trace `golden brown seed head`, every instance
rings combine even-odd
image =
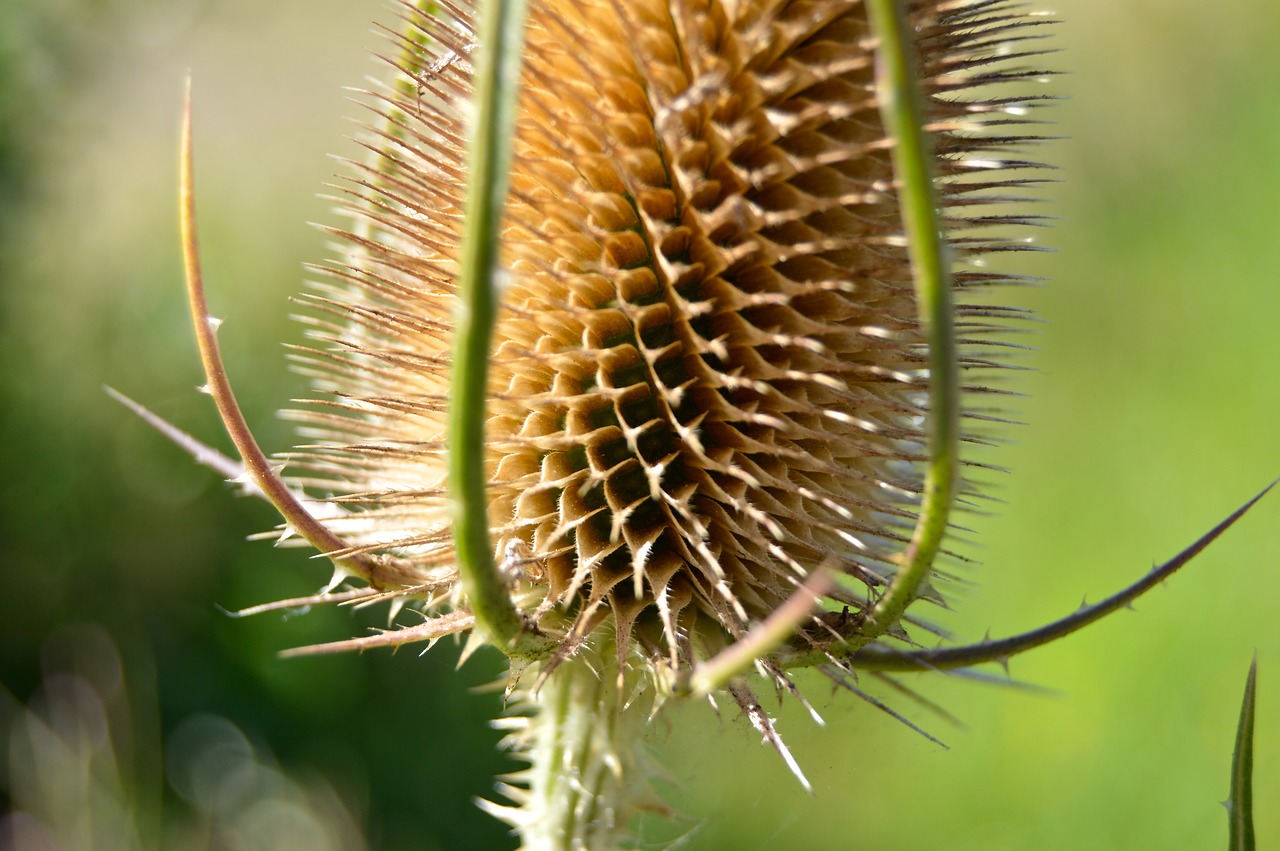
[[[620,649],[685,664],[767,616],[820,564],[833,568],[843,581],[828,596],[855,615],[892,573],[914,521],[928,379],[887,140],[875,94],[874,43],[858,0],[545,1],[531,7],[503,242],[503,309],[495,333],[487,432],[491,529],[523,610],[563,628],[570,648],[611,617]],[[337,394],[336,403],[304,415],[323,445],[298,454],[355,512],[333,528],[354,543],[411,561],[431,601],[466,606],[448,594],[455,572],[445,482],[445,416],[465,162],[466,109],[474,35],[469,7],[447,5],[437,18],[406,10],[410,36],[400,42],[400,87],[378,97],[385,121],[354,191],[350,252],[319,303],[337,317],[327,335],[337,349],[313,354],[320,390]],[[1002,2],[937,0],[912,4],[921,69],[927,84],[940,192],[958,261],[1004,245],[975,235],[985,224],[1024,220],[961,215],[1022,182],[990,166],[1021,140],[998,129],[1015,111],[1002,99],[976,100],[973,89],[1030,73],[988,67],[1028,23]],[[970,290],[1002,279],[958,268],[962,367],[982,369],[1009,313],[974,303]]]

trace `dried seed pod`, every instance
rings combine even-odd
[[[860,613],[894,574],[916,518],[930,379],[891,155],[876,88],[876,41],[861,1],[543,2],[531,5],[502,238],[502,310],[495,329],[486,437],[490,528],[520,609],[560,638],[568,654],[607,620],[616,626],[619,661],[633,651],[661,666],[685,667],[744,634],[781,605],[821,564],[840,577],[827,594],[835,611],[816,614],[806,628],[817,641],[856,633]],[[356,549],[393,554],[404,572],[404,593],[465,608],[450,586],[456,576],[445,480],[445,416],[466,164],[464,141],[475,35],[471,9],[443,3],[434,16],[406,5],[394,85],[375,95],[380,121],[367,142],[375,154],[350,189],[349,253],[313,302],[332,316],[316,332],[331,345],[303,356],[329,401],[298,415],[317,442],[292,456],[350,512],[328,525]],[[1013,281],[971,263],[979,254],[1023,246],[984,228],[1033,221],[1023,214],[983,215],[1035,180],[1033,164],[1012,153],[1034,138],[1021,128],[1038,97],[1008,97],[1000,84],[1042,74],[1018,65],[1042,21],[1005,2],[939,0],[911,4],[908,14],[933,146],[935,183],[954,260],[961,370],[974,399],[987,391],[981,373],[1000,366],[1013,311],[981,302],[985,286]],[[981,404],[972,404],[969,422],[990,418]]]

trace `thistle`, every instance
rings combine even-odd
[[[483,458],[490,546],[530,632],[551,617],[561,658],[605,624],[615,633],[619,666],[633,656],[656,671],[680,670],[742,637],[821,571],[834,578],[824,596],[847,612],[844,627],[815,624],[814,642],[868,633],[874,598],[900,574],[918,519],[933,366],[912,272],[948,282],[935,233],[918,264],[906,241],[867,10],[861,3],[708,5],[635,3],[536,6],[528,22],[511,148],[510,191],[497,226],[500,299],[486,389]],[[290,456],[319,475],[311,482],[361,509],[327,525],[349,544],[342,555],[392,551],[406,587],[426,584],[443,600],[457,577],[447,466],[448,398],[459,297],[468,164],[461,130],[470,100],[475,24],[465,10],[445,8],[432,17],[409,11],[399,93],[381,96],[380,156],[362,169],[352,205],[360,224],[341,235],[357,247],[315,302],[337,316],[318,333],[336,348],[305,357],[336,402],[297,415],[323,443]],[[925,119],[936,135],[945,205],[917,227],[946,226],[954,251],[968,258],[1009,244],[979,236],[995,219],[960,215],[1023,181],[989,154],[1022,140],[1006,136],[964,137],[962,131],[1036,103],[962,102],[958,93],[1029,72],[976,75],[995,48],[1039,20],[1002,17],[999,5],[948,3],[917,9],[909,25],[930,53],[905,46],[935,95]],[[962,352],[940,368],[970,372],[976,393],[1013,311],[982,304],[974,293],[1004,277],[957,273]],[[936,526],[957,487],[954,456],[938,466]],[[951,338],[950,288],[936,286],[941,311],[939,338]],[[936,551],[939,536],[932,530],[920,546]]]
[[[813,0],[543,2],[405,4],[365,142],[372,154],[344,188],[353,224],[334,232],[347,248],[308,299],[315,347],[295,355],[321,397],[294,415],[308,443],[287,455],[287,484],[251,438],[222,369],[199,275],[187,138],[184,219],[189,285],[209,386],[255,486],[281,509],[288,526],[335,561],[335,580],[310,602],[387,599],[422,613],[421,624],[314,650],[394,645],[464,633],[510,657],[511,742],[531,765],[502,786],[513,806],[491,804],[532,849],[617,847],[636,812],[666,806],[646,789],[652,768],[639,746],[648,722],[669,700],[727,694],[804,781],[755,692],[762,681],[804,700],[788,672],[812,666],[856,693],[852,672],[955,668],[1003,658],[1058,637],[1121,607],[1187,562],[1253,504],[1246,505],[1183,553],[1123,592],[1033,633],[975,646],[921,650],[916,637],[931,629],[917,602],[943,603],[953,506],[978,498],[960,449],[1004,417],[994,373],[1007,367],[1020,312],[997,303],[995,289],[1020,279],[987,270],[988,255],[1028,248],[1017,230],[1039,222],[1025,207],[1045,168],[1026,157],[1046,95],[1034,93],[1047,20],[1005,0]]]

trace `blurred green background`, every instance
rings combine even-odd
[[[185,847],[173,823],[209,826],[217,821],[159,754],[213,724],[241,731],[257,759],[332,795],[314,807],[345,810],[376,849],[511,848],[505,829],[472,807],[507,764],[488,725],[500,699],[474,690],[500,670],[490,655],[454,671],[456,649],[279,661],[278,649],[360,633],[381,623],[379,612],[318,611],[296,618],[227,619],[216,609],[315,591],[329,574],[305,553],[242,540],[275,522],[267,506],[241,499],[102,394],[109,383],[215,446],[227,446],[201,383],[180,289],[175,207],[177,117],[185,69],[195,72],[198,189],[207,278],[229,369],[264,447],[286,449],[292,437],[273,412],[304,391],[279,344],[302,339],[287,298],[305,286],[301,263],[326,257],[324,237],[306,222],[336,222],[321,187],[341,168],[327,155],[359,156],[347,119],[361,114],[342,89],[379,73],[371,22],[393,17],[381,0],[328,4],[120,0],[1,0],[0,18],[0,360],[3,372],[0,646],[2,766],[21,762],[18,702],[48,707],[56,672],[85,669],[107,705],[117,769],[147,847]],[[1280,113],[1273,87],[1280,76],[1280,11],[1252,1],[1056,0],[1059,77],[1048,88],[1071,99],[1055,109],[1057,141],[1043,155],[1063,168],[1045,211],[1063,220],[1039,238],[1059,253],[1017,259],[1017,270],[1053,279],[1014,296],[1044,316],[1017,411],[1026,421],[991,458],[1014,472],[997,479],[998,512],[978,520],[976,582],[943,620],[962,640],[1025,630],[1103,596],[1172,555],[1280,473],[1280,287]],[[1257,788],[1260,802],[1280,798],[1280,628],[1280,497],[1273,496],[1182,575],[1104,624],[1012,663],[1014,676],[1059,690],[1042,696],[934,676],[910,681],[965,722],[960,730],[900,700],[894,703],[951,746],[945,751],[849,695],[810,683],[825,729],[788,703],[778,721],[817,790],[806,796],[736,713],[689,706],[659,726],[655,737],[681,782],[692,848],[1104,849],[1224,847],[1228,767],[1243,678],[1255,648],[1260,658]],[[114,693],[89,652],[104,629],[124,660],[124,684]],[[12,767],[0,795],[0,810],[33,804]],[[1258,807],[1260,846],[1280,843],[1280,810]]]

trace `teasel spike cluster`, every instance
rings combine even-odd
[[[782,603],[821,561],[873,589],[887,583],[914,521],[915,466],[925,460],[926,357],[893,192],[893,167],[875,99],[873,40],[857,4],[820,4],[801,15],[781,4],[742,4],[739,21],[699,19],[691,4],[677,4],[667,33],[657,4],[534,6],[526,49],[502,255],[510,280],[497,326],[486,440],[496,557],[545,575],[543,609],[582,599],[567,636],[581,642],[607,611],[621,629],[620,660],[638,620],[673,668],[707,651],[681,645],[682,619],[714,621],[730,643]],[[291,460],[371,487],[341,498],[349,505],[377,504],[352,518],[381,537],[356,545],[419,552],[422,562],[445,564],[451,553],[443,433],[449,347],[466,158],[460,135],[476,36],[474,21],[456,7],[436,19],[410,16],[397,67],[406,81],[381,98],[381,132],[370,145],[383,154],[357,183],[355,205],[366,224],[343,235],[359,252],[322,304],[339,315],[327,342],[343,347],[325,390],[337,390],[354,370],[383,392],[336,403],[344,410],[303,415],[331,445],[343,428],[378,440],[297,453]],[[960,306],[964,370],[994,366],[985,352],[1009,311],[974,303]],[[936,34],[935,88],[953,88],[967,40]],[[963,161],[948,159],[947,196],[958,204],[1006,185],[1008,180],[962,181]],[[598,48],[625,32],[652,33],[651,56]],[[951,105],[932,124],[953,126],[987,108]],[[868,598],[840,584],[829,591],[843,605],[865,608]],[[665,57],[702,56],[705,67],[686,71],[661,65]],[[991,29],[988,10],[966,11],[974,33]],[[916,11],[943,28],[954,8]],[[994,280],[956,276],[962,291]],[[409,529],[395,541],[386,531],[401,517]],[[988,240],[962,248],[967,253],[997,245]],[[404,487],[405,472],[430,487]],[[711,141],[688,136],[699,125]]]

